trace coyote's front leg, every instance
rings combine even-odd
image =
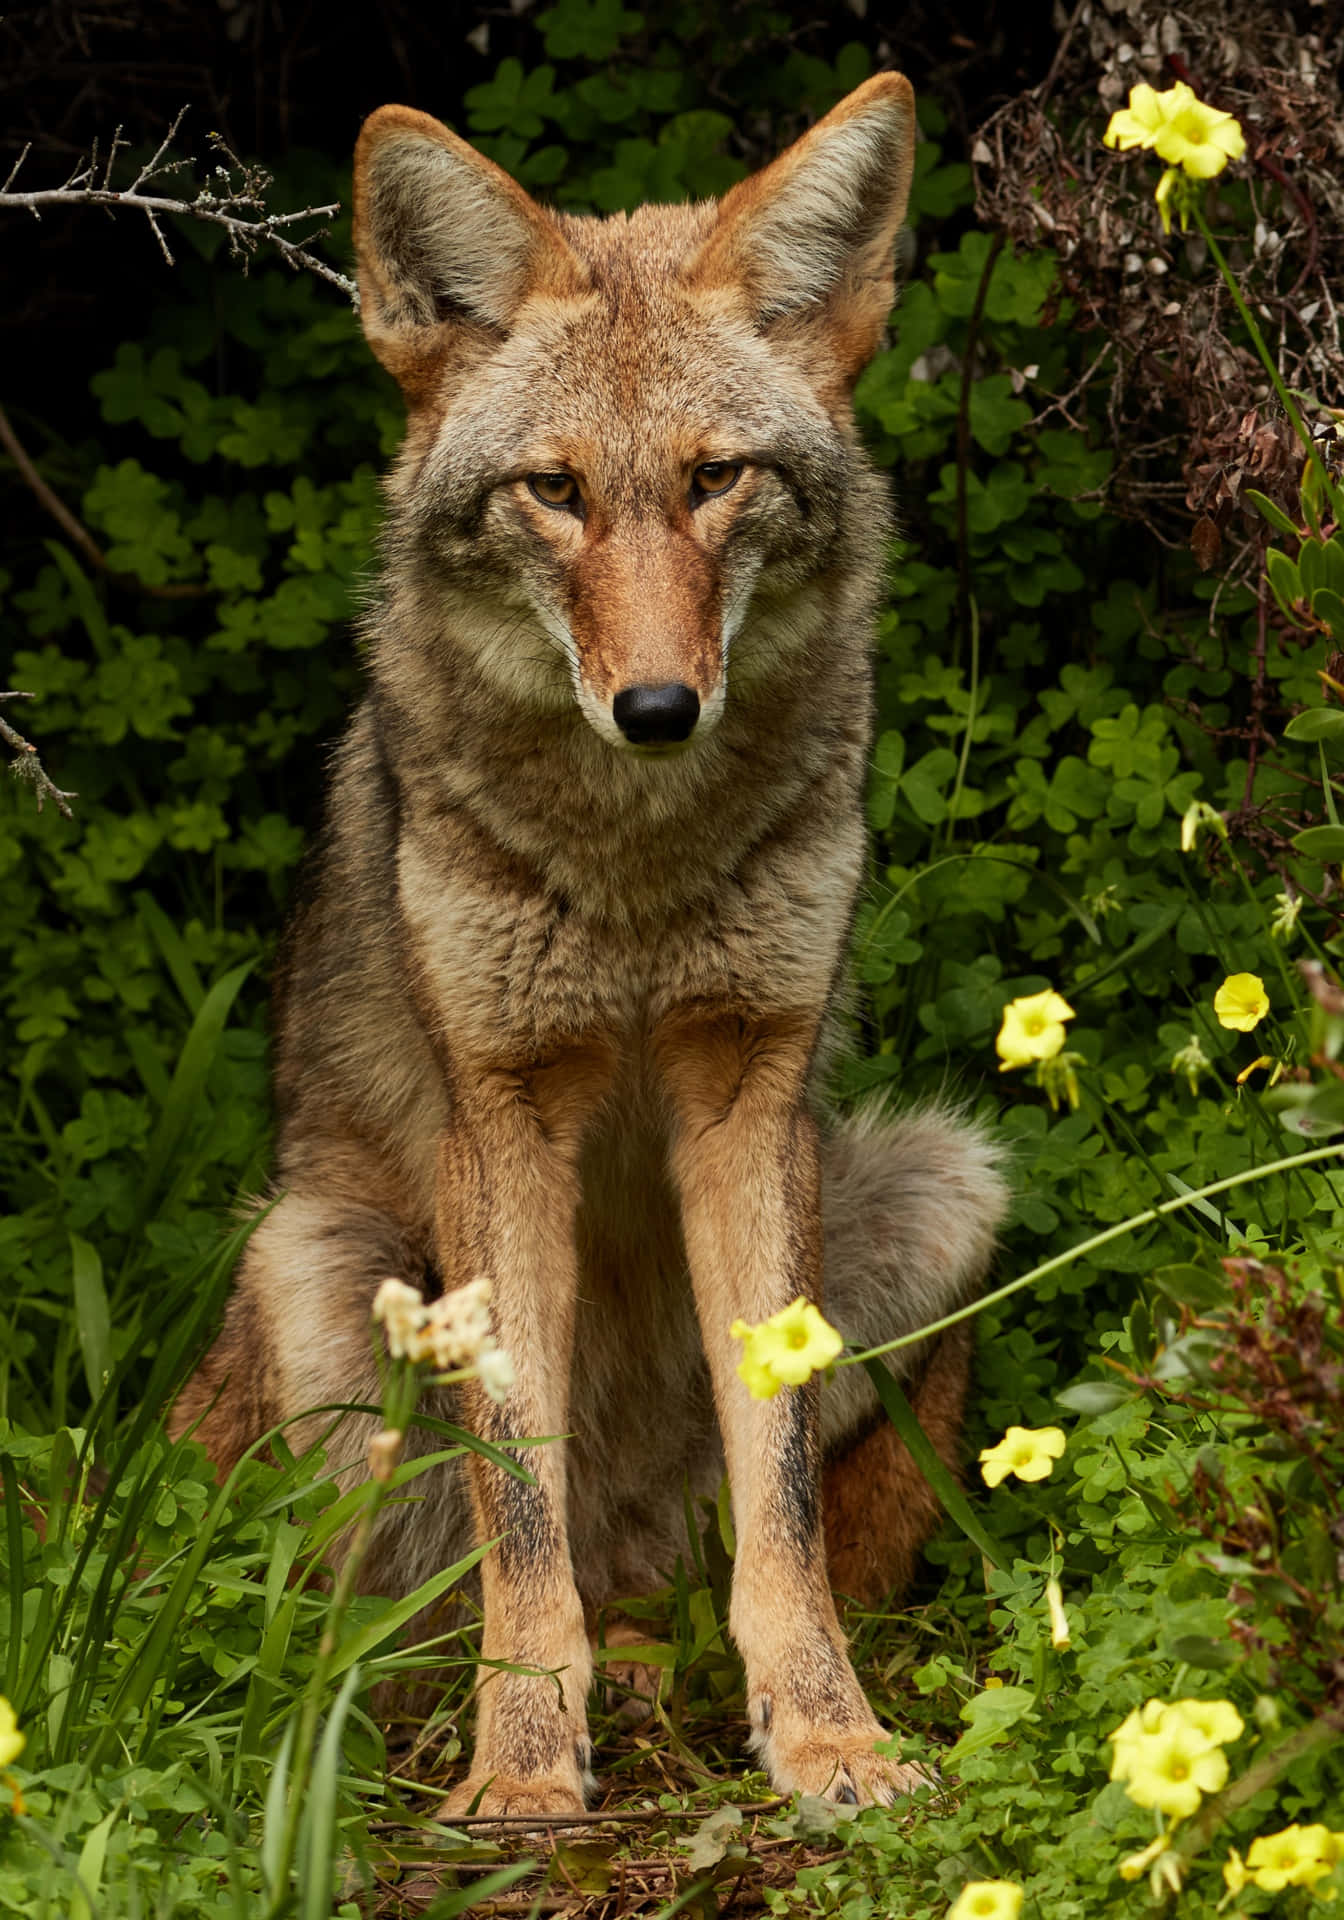
[[[610,1062],[604,1050],[574,1048],[542,1065],[455,1075],[455,1115],[440,1144],[437,1237],[446,1288],[484,1274],[490,1278],[496,1335],[513,1359],[515,1381],[504,1406],[495,1406],[475,1386],[467,1392],[468,1413],[476,1433],[500,1446],[524,1437],[562,1434],[566,1429],[576,1277],[575,1229],[579,1153],[584,1130],[610,1079]],[[475,1751],[469,1777],[443,1804],[440,1818],[467,1812],[556,1815],[581,1811],[590,1758],[585,1708],[591,1677],[590,1649],[569,1555],[564,1443],[556,1441],[515,1454],[536,1480],[531,1486],[473,1455],[470,1475],[478,1540],[499,1540],[481,1563],[484,1618]],[[534,1676],[507,1671],[492,1662],[547,1670]]]
[[[753,1401],[735,1371],[740,1352],[728,1331],[736,1317],[757,1323],[801,1294],[820,1300],[821,1265],[819,1140],[804,1090],[816,1028],[813,1019],[696,1015],[663,1022],[657,1049],[677,1116],[674,1155],[691,1272],[722,1432],[738,1538],[729,1624],[744,1660],[753,1739],[779,1791],[803,1790],[844,1802],[884,1800],[913,1786],[919,1774],[876,1756],[873,1744],[884,1737],[852,1670],[827,1581],[821,1516],[818,1385],[783,1390],[770,1401]]]

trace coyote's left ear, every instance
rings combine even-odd
[[[739,285],[746,293],[758,326],[770,326],[789,318],[826,327],[829,347],[854,378],[876,349],[894,298],[894,248],[907,205],[915,148],[914,94],[904,77],[890,73],[875,76],[856,89],[772,164],[733,188],[722,200],[717,226],[690,270],[693,285]]]

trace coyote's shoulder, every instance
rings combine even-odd
[[[778,1783],[849,1798],[890,1795],[902,1772],[872,1752],[879,1731],[849,1666],[826,1579],[821,1474],[836,1575],[873,1592],[905,1575],[933,1506],[860,1377],[753,1402],[738,1376],[728,1327],[822,1292],[843,1331],[870,1343],[935,1317],[977,1284],[1001,1199],[989,1149],[950,1117],[823,1126],[815,1093],[864,861],[862,796],[872,723],[870,633],[887,527],[884,490],[856,438],[849,396],[884,327],[913,153],[913,101],[904,80],[879,75],[724,201],[594,221],[551,214],[435,120],[387,107],[365,124],[355,161],[362,323],[408,400],[407,436],[389,479],[381,586],[367,618],[369,692],[340,751],[310,896],[291,930],[277,1003],[278,1200],[252,1238],[223,1335],[181,1404],[223,1459],[306,1407],[376,1395],[367,1312],[384,1275],[452,1288],[484,1276],[517,1378],[502,1406],[470,1388],[436,1405],[503,1447],[529,1434],[574,1435],[529,1457],[533,1486],[481,1464],[431,1479],[412,1517],[393,1512],[375,1546],[371,1577],[409,1587],[478,1536],[501,1542],[482,1564],[485,1660],[509,1668],[481,1685],[476,1759],[462,1802],[554,1813],[578,1804],[587,1767],[588,1632],[601,1605],[663,1578],[683,1546],[683,1488],[709,1493],[727,1465],[739,1538],[732,1611],[755,1738]],[[917,1362],[912,1387],[926,1422],[950,1451],[964,1387],[964,1352],[947,1344]]]

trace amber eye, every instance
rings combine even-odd
[[[742,471],[742,462],[711,461],[699,464],[694,470],[692,477],[692,497],[693,501],[724,494],[733,488]]]
[[[534,497],[549,507],[559,509],[576,507],[579,499],[577,484],[571,475],[560,471],[528,475],[527,484]]]

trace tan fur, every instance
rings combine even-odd
[[[861,1370],[758,1403],[737,1379],[733,1319],[760,1320],[804,1292],[863,1344],[913,1330],[971,1296],[987,1263],[1004,1195],[987,1142],[946,1110],[830,1122],[818,1101],[865,850],[861,806],[872,722],[868,636],[887,529],[883,488],[856,443],[848,392],[881,334],[913,150],[909,86],[886,74],[861,87],[771,168],[714,203],[594,221],[550,214],[436,121],[398,107],[371,116],[356,150],[356,238],[367,335],[407,395],[408,437],[390,476],[382,590],[368,620],[371,689],[340,751],[313,885],[291,928],[276,1005],[277,1200],[250,1240],[221,1337],[177,1406],[224,1467],[280,1419],[296,1444],[327,1432],[322,1406],[375,1394],[368,1307],[380,1278],[491,1279],[496,1331],[518,1374],[507,1404],[433,1391],[427,1409],[506,1447],[531,1434],[573,1437],[526,1453],[535,1488],[483,1466],[432,1473],[383,1517],[362,1576],[374,1588],[407,1591],[481,1538],[500,1538],[482,1565],[485,1661],[480,1683],[476,1758],[448,1807],[558,1814],[581,1804],[588,1772],[589,1627],[607,1602],[657,1586],[684,1551],[684,1498],[712,1495],[727,1463],[738,1541],[731,1611],[755,1742],[777,1785],[849,1799],[890,1798],[908,1776],[872,1751],[881,1734],[850,1666],[827,1580],[821,1490],[825,1468],[837,1573],[867,1596],[906,1576],[934,1503],[883,1427]],[[966,1375],[962,1346],[898,1356],[936,1443],[952,1459]],[[690,738],[632,742],[616,696],[672,687],[699,699]],[[372,1421],[348,1419],[330,1442],[347,1477],[357,1477]],[[572,504],[546,505],[528,475],[572,479]],[[708,496],[695,477],[705,462],[734,469],[734,483]]]

